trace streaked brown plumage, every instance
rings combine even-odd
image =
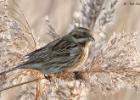
[[[61,72],[62,71],[67,71],[76,69],[79,66],[84,62],[86,56],[87,51],[85,51],[85,48],[89,42],[90,41],[95,39],[90,35],[90,34],[88,29],[80,27],[76,27],[78,28],[73,29],[70,33],[66,35],[61,38],[58,39],[51,42],[45,46],[30,53],[25,56],[26,60],[26,61],[16,67],[4,72],[0,73],[0,75],[1,75],[8,72],[21,68],[26,69],[33,69],[38,70],[45,74]]]

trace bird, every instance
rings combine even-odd
[[[37,70],[41,72],[45,75],[62,72],[65,71],[73,71],[78,69],[81,64],[83,64],[87,56],[86,56],[87,54],[86,47],[89,42],[94,41],[94,39],[92,35],[90,33],[89,29],[82,27],[75,27],[67,34],[59,38],[54,40],[46,45],[24,56],[24,61],[20,64],[15,67],[8,70],[0,73],[0,75],[2,75],[15,70],[20,69],[32,69]]]

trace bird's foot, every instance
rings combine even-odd
[[[74,73],[74,77],[76,80],[80,80],[81,79],[82,81],[83,77],[80,71],[74,71],[76,72],[72,72]]]
[[[51,82],[51,80],[52,76],[50,75],[48,75],[44,74],[44,77]]]

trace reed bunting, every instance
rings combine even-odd
[[[56,73],[64,71],[74,71],[78,69],[79,69],[86,59],[87,55],[88,55],[88,51],[86,49],[87,44],[94,39],[89,32],[89,30],[85,28],[80,27],[76,27],[68,34],[49,43],[45,46],[30,53],[26,55],[24,59],[27,60],[22,63],[18,65],[18,66],[6,71],[0,73],[0,75],[2,75],[11,71],[18,69],[34,69],[39,71],[46,75],[47,73],[47,75],[51,73]]]

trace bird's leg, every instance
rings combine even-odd
[[[83,79],[83,76],[82,76],[80,71],[76,71],[72,73],[74,73],[74,78],[77,80]]]
[[[49,75],[44,74],[44,77],[51,82],[51,78],[53,78]]]

